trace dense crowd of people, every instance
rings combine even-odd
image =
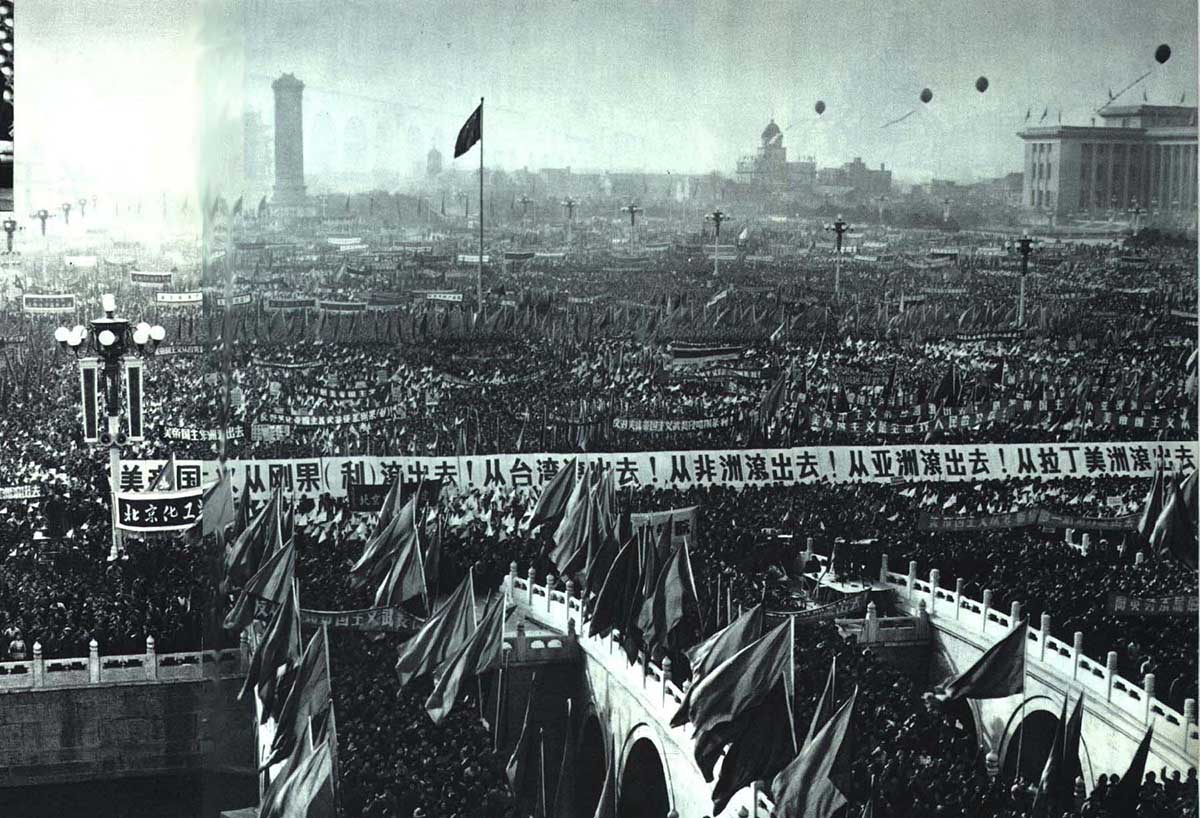
[[[658,260],[630,273],[610,258],[585,264],[519,265],[491,272],[489,300],[475,316],[470,304],[402,299],[406,287],[449,286],[444,272],[369,273],[341,268],[291,289],[287,254],[257,261],[255,275],[267,282],[252,305],[226,316],[211,303],[198,314],[154,310],[169,338],[146,368],[146,438],[123,446],[124,458],[275,459],[337,455],[637,451],[898,443],[1190,440],[1197,429],[1193,330],[1170,311],[1194,300],[1195,249],[1154,249],[1128,265],[1119,251],[1063,246],[1033,279],[1030,331],[1013,332],[1012,270],[969,256],[952,266],[847,264],[848,294],[835,301],[827,288],[833,261],[820,253],[764,265],[735,264],[721,288]],[[1053,635],[1067,642],[1079,630],[1089,657],[1116,651],[1120,673],[1135,683],[1154,672],[1157,698],[1178,711],[1197,694],[1197,625],[1192,617],[1162,621],[1114,614],[1104,604],[1108,592],[1150,598],[1195,592],[1196,574],[1150,548],[1130,526],[1091,532],[1086,550],[1060,527],[986,527],[971,531],[927,530],[927,517],[977,518],[1040,508],[1072,519],[1127,518],[1142,511],[1151,478],[1097,476],[942,483],[853,482],[755,487],[636,488],[618,493],[623,511],[642,512],[699,507],[690,549],[708,632],[761,600],[776,614],[816,605],[824,595],[801,556],[810,543],[839,577],[878,580],[883,554],[895,572],[939,570],[946,588],[961,580],[970,597],[990,589],[997,609],[1019,601],[1034,625],[1047,612]],[[94,639],[104,654],[139,653],[152,635],[160,653],[235,645],[236,636],[212,628],[212,609],[229,607],[214,583],[212,543],[195,535],[130,537],[113,560],[106,468],[82,440],[73,357],[49,340],[59,317],[0,312],[3,457],[0,487],[36,487],[36,496],[0,500],[0,662],[26,660],[37,643],[44,658],[83,657]],[[936,680],[915,680],[825,622],[796,628],[796,724],[808,725],[835,656],[843,686],[859,686],[847,815],[874,799],[876,814],[902,818],[1030,815],[1030,785],[988,774],[970,714],[934,706],[925,694]],[[422,708],[431,684],[424,678],[391,695],[398,635],[338,631],[331,647],[342,809],[350,816],[517,816],[493,739],[468,705],[434,726]],[[477,588],[494,592],[513,563],[542,577],[552,574],[550,531],[523,526],[536,498],[525,490],[447,488],[436,503],[446,527],[432,599],[444,598],[472,570]],[[343,498],[300,499],[293,529],[303,607],[330,612],[372,607],[372,590],[353,585],[349,571],[374,529],[374,514],[352,512]],[[1138,816],[1197,815],[1194,769],[1182,780],[1163,771],[1143,784]],[[337,321],[316,311],[268,311],[264,299],[297,295],[365,303],[390,287],[398,304]],[[1073,814],[1107,816],[1114,771],[1105,771]],[[715,428],[647,431],[616,422],[716,419]],[[306,423],[352,411],[382,414],[361,423]],[[134,312],[151,306],[135,289],[114,287]],[[705,348],[714,361],[682,366],[680,350]]]

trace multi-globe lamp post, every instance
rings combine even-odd
[[[120,549],[117,495],[120,484],[120,448],[124,443],[143,439],[143,358],[152,354],[165,337],[165,328],[143,322],[131,327],[130,320],[117,317],[115,299],[112,294],[103,294],[101,301],[103,316],[90,320],[89,326],[59,327],[53,335],[62,349],[72,352],[79,361],[84,440],[109,447],[109,464],[112,498],[112,547],[108,560],[116,560]],[[123,375],[125,383],[128,435],[121,430],[120,383]],[[100,428],[98,397],[103,389],[107,427]]]
[[[13,241],[15,233],[19,227],[18,223],[13,218],[7,218],[3,221],[2,226],[6,236],[6,252],[10,254],[13,252]]]
[[[1019,291],[1018,314],[1017,319],[1019,328],[1025,329],[1025,316],[1026,282],[1028,274],[1028,259],[1033,249],[1034,240],[1025,232],[1017,242],[1017,249],[1021,256],[1021,272],[1019,282]]]
[[[835,233],[836,240],[835,255],[835,299],[840,299],[840,283],[842,256],[843,236],[850,228],[849,224],[845,222],[839,213],[834,222],[829,225],[825,225],[824,230]]]
[[[721,224],[730,220],[730,216],[719,209],[715,209],[712,213],[706,214],[705,220],[714,224],[714,280],[719,278],[720,242],[720,234]]]

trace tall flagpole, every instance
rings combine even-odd
[[[483,109],[484,99],[481,95],[479,124],[480,130],[479,150],[480,160],[480,176],[479,180],[480,196],[479,221],[479,249],[477,275],[477,313],[482,313],[483,307],[483,292],[482,287],[483,265],[484,217],[483,192],[484,187],[483,124]]]

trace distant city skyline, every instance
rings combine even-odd
[[[271,123],[270,78],[289,71],[305,82],[305,169],[316,177],[350,167],[411,173],[437,145],[450,168],[470,169],[475,159],[450,160],[454,135],[481,95],[485,97],[485,160],[488,167],[733,175],[739,157],[755,150],[761,129],[774,117],[792,159],[813,155],[821,167],[838,166],[859,156],[873,168],[885,163],[902,185],[940,177],[967,182],[1021,169],[1023,118],[1084,125],[1105,98],[1148,70],[1151,76],[1120,98],[1130,102],[1195,103],[1195,52],[1196,4],[1167,0],[1152,13],[1117,0],[1014,0],[1000,9],[936,0],[885,7],[862,0],[819,3],[802,10],[779,1],[748,5],[614,2],[605,5],[524,0],[500,11],[459,0],[412,6],[354,0],[335,5],[306,1],[113,0],[99,16],[65,0],[48,0],[24,7],[16,25],[23,45],[22,103],[16,119],[22,147],[16,160],[101,187],[182,190],[201,185],[201,118],[256,109]],[[206,57],[206,16],[241,36],[241,59]],[[211,87],[240,89],[207,100],[199,78],[221,75]],[[1154,63],[1154,48],[1164,41],[1175,51],[1166,65]],[[976,77],[988,76],[987,93],[975,91]],[[924,86],[934,93],[928,106],[917,99]],[[821,117],[812,109],[818,99],[827,105]]]

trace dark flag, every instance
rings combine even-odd
[[[531,683],[521,730],[518,740],[506,766],[505,773],[511,790],[516,800],[521,815],[533,815],[539,807],[539,801],[544,801],[544,792],[538,792],[543,783],[540,773],[542,752],[541,731],[535,731],[532,727],[530,719],[532,702],[538,689],[538,677],[535,670]]]
[[[635,604],[640,606],[641,601],[638,544],[631,540],[621,548],[608,570],[607,575],[592,604],[591,615],[588,622],[588,635],[604,638],[616,627],[625,635],[627,622]]]
[[[292,772],[288,776],[269,803],[264,803],[260,809],[260,818],[292,818],[292,816],[309,815],[309,808],[327,781],[331,780],[333,774],[332,757],[332,748],[329,742],[325,741]]]
[[[1150,538],[1150,546],[1153,553],[1163,556],[1174,558],[1191,570],[1197,569],[1197,550],[1192,521],[1186,515],[1185,502],[1178,486],[1173,484],[1170,497],[1158,518]]]
[[[260,767],[266,768],[291,756],[302,738],[310,716],[316,716],[328,707],[331,694],[327,637],[327,628],[321,628],[313,635],[304,651],[295,680],[282,708],[268,758]]]
[[[482,138],[482,102],[468,118],[461,128],[456,139],[454,158],[460,157],[464,154]]]
[[[565,511],[568,499],[572,494],[575,487],[576,463],[574,459],[555,474],[540,494],[534,507],[529,524],[530,531],[543,524],[555,524],[561,519]]]
[[[492,606],[469,639],[434,672],[435,686],[425,704],[425,709],[435,724],[439,724],[452,709],[460,686],[468,676],[477,676],[499,665],[503,640],[503,627],[505,616],[505,603],[503,597],[497,597]]]
[[[613,765],[613,758],[614,750],[606,745],[606,766],[604,783],[592,818],[615,818],[616,814],[616,777]]]
[[[794,675],[793,619],[789,619],[718,666],[693,687],[688,718],[695,727],[695,757],[706,780],[711,780],[713,767],[725,745],[740,732],[740,717],[747,711],[759,704],[770,692],[778,678],[783,674],[789,681],[789,696],[793,687],[790,681]]]
[[[561,761],[552,808],[547,814],[553,816],[569,816],[573,810],[572,800],[576,793],[576,778],[577,760],[576,755],[578,717],[573,706],[573,700],[569,698],[566,700],[567,710],[566,715],[567,723]]]
[[[262,509],[226,548],[224,556],[224,578],[221,591],[225,592],[232,587],[239,587],[257,571],[264,557],[272,553],[282,544],[279,511],[280,498],[276,491]]]
[[[774,777],[771,786],[776,814],[809,818],[830,818],[848,802],[835,780],[835,776],[840,778],[848,761],[849,743],[846,738],[857,694],[856,687],[853,693],[815,737],[811,744],[803,748],[794,760]]]
[[[671,726],[680,726],[687,722],[691,701],[691,696],[701,679],[739,651],[756,641],[762,636],[765,620],[765,607],[760,603],[744,613],[736,620],[686,652],[692,671],[692,683],[671,722]]]
[[[237,601],[226,617],[223,624],[225,629],[237,633],[246,627],[253,619],[257,602],[262,599],[277,604],[282,603],[285,596],[290,592],[294,576],[295,558],[294,542],[290,541],[267,560],[242,589]]]
[[[1110,790],[1108,802],[1113,815],[1134,815],[1140,799],[1140,793],[1153,734],[1153,725],[1146,731],[1127,769],[1114,788]]]
[[[252,655],[244,684],[239,695],[240,700],[250,689],[255,689],[263,704],[262,715],[263,723],[274,708],[276,688],[279,683],[280,669],[291,670],[300,655],[300,640],[301,636],[298,606],[293,584],[293,591],[285,596],[283,603],[276,608]]]
[[[816,736],[832,717],[836,706],[836,655],[830,668],[825,687],[819,700],[802,747],[807,747],[813,742]]]
[[[1137,525],[1137,532],[1142,542],[1149,543],[1156,523],[1161,513],[1164,502],[1164,488],[1165,484],[1163,470],[1160,466],[1155,471],[1150,488],[1144,501],[1142,510]]]
[[[1060,718],[1056,727],[1051,749],[1044,766],[1033,808],[1033,815],[1045,814],[1047,810],[1068,809],[1072,803],[1075,779],[1081,776],[1081,766],[1079,758],[1079,750],[1084,696],[1082,691],[1068,720],[1067,715],[1067,699],[1064,700]]]
[[[236,511],[231,488],[231,480],[225,475],[221,475],[211,488],[207,490],[201,499],[202,504],[201,523],[201,535],[206,536],[223,531],[236,520]]]
[[[964,698],[979,699],[1002,698],[1021,692],[1024,688],[1025,655],[1027,635],[1027,624],[1022,622],[983,654],[972,666],[946,685],[934,695],[945,704]]]
[[[679,648],[686,639],[682,629],[691,623],[698,631],[702,626],[702,616],[686,539],[679,546],[660,574],[653,595],[644,602],[638,618],[638,627],[648,645],[660,645],[669,650]],[[690,616],[694,622],[687,622]]]
[[[723,813],[735,793],[755,781],[771,779],[795,757],[797,752],[793,715],[786,677],[781,676],[764,702],[747,712],[744,718],[745,726],[741,733],[732,741],[722,761],[720,770],[712,795],[714,816]]]
[[[473,583],[473,572],[469,571],[467,576],[451,596],[401,648],[396,665],[401,688],[414,678],[430,673],[450,655],[459,650],[467,641],[474,630],[475,602]]]

